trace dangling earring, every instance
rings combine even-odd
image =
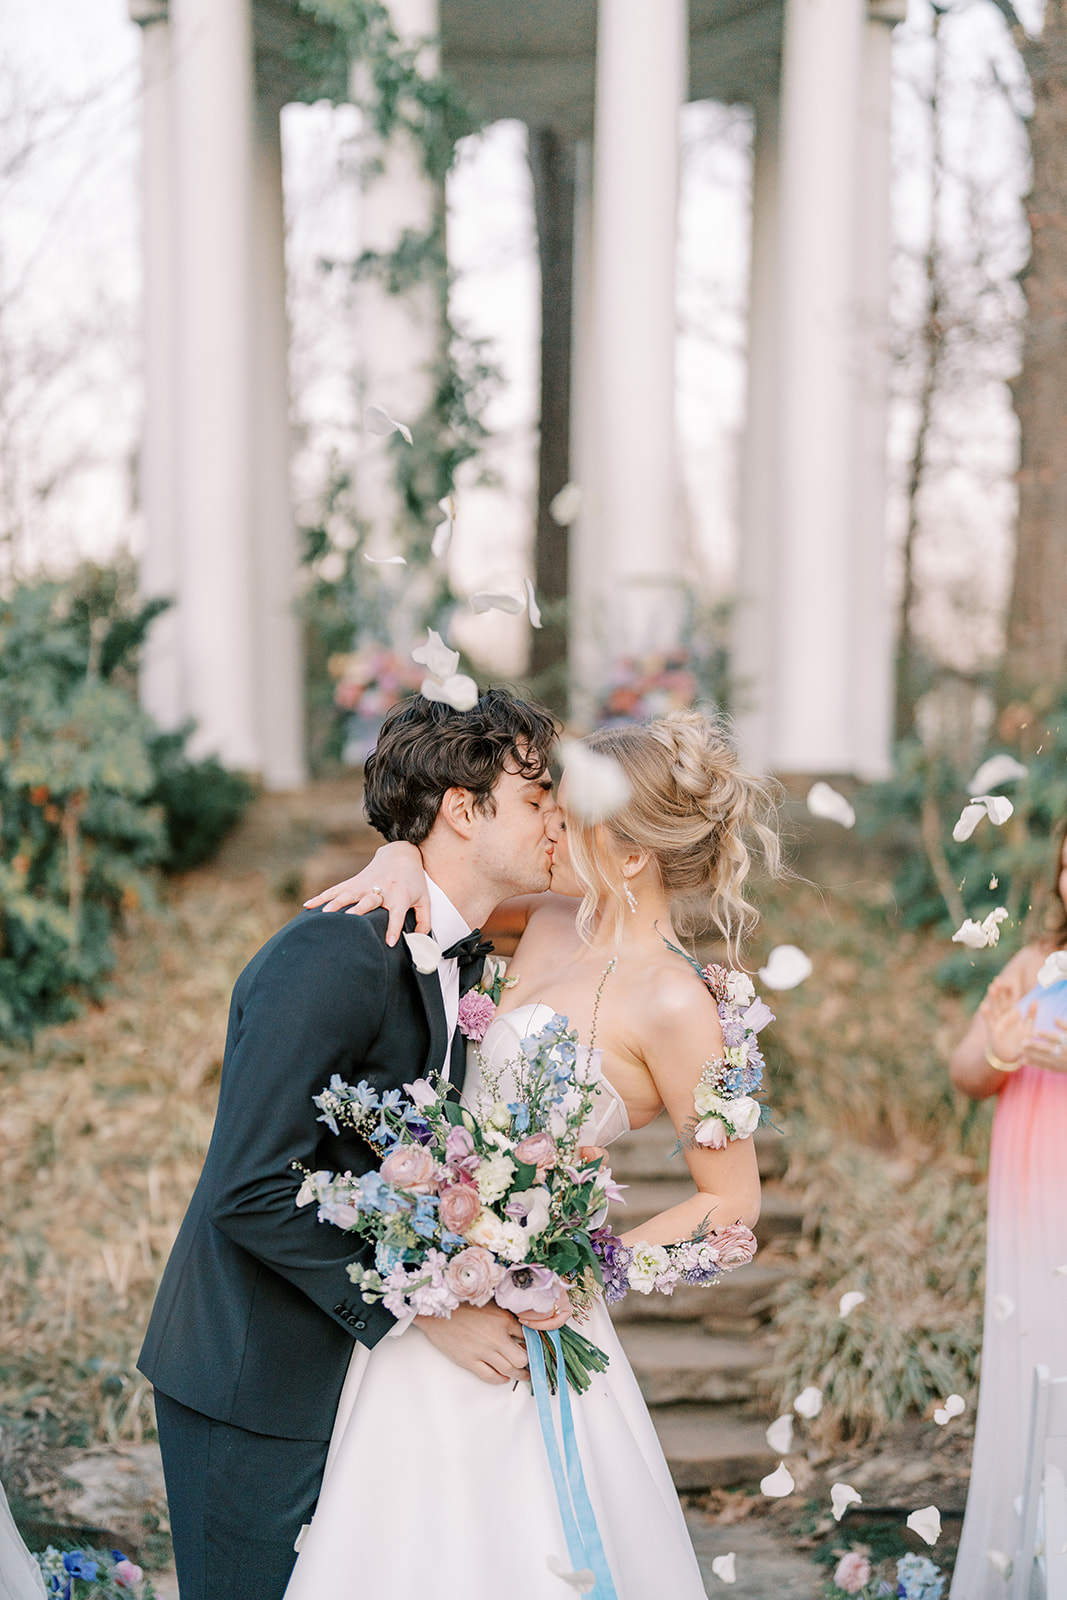
[[[638,903],[635,896],[632,892],[628,882],[624,876],[623,883],[624,893],[631,913],[637,914],[638,909]]]

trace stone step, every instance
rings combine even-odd
[[[656,1182],[646,1181],[630,1185],[624,1193],[624,1203],[617,1203],[611,1207],[609,1222],[620,1232],[627,1232],[644,1224],[653,1216],[685,1201],[693,1194],[692,1181],[685,1179]],[[763,1187],[760,1219],[754,1232],[761,1247],[772,1239],[799,1233],[803,1223],[803,1208],[800,1196],[772,1184]]]
[[[683,1158],[680,1152],[675,1154],[677,1139],[674,1129],[664,1112],[647,1125],[612,1143],[610,1159],[614,1175],[622,1182],[633,1183],[644,1180],[670,1179],[682,1175]],[[761,1179],[765,1181],[781,1177],[785,1170],[787,1155],[783,1137],[770,1129],[761,1129],[754,1135]]]
[[[619,1326],[638,1322],[657,1323],[700,1322],[706,1331],[747,1333],[755,1328],[768,1311],[778,1286],[791,1275],[791,1268],[783,1264],[763,1265],[757,1260],[749,1265],[730,1272],[714,1286],[703,1287],[680,1284],[671,1296],[654,1292],[646,1296],[632,1291],[611,1309],[613,1321]]]
[[[621,1326],[618,1334],[647,1403],[651,1406],[685,1402],[722,1402],[748,1399],[754,1391],[754,1374],[769,1361],[769,1346],[758,1338],[731,1339],[710,1335],[690,1325],[652,1325],[636,1323]]]
[[[752,1420],[734,1406],[674,1405],[653,1410],[652,1417],[676,1487],[680,1492],[755,1485],[761,1477],[774,1470],[778,1459],[766,1444],[764,1422]]]

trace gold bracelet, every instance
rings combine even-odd
[[[987,1047],[985,1053],[988,1064],[997,1071],[1005,1073],[1012,1073],[1018,1070],[1022,1064],[1021,1059],[1009,1063],[1003,1061],[993,1053],[991,1049]]]

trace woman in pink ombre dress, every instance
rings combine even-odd
[[[1019,1522],[1013,1503],[1021,1493],[1034,1365],[1046,1363],[1053,1376],[1067,1375],[1067,1277],[1056,1270],[1067,1266],[1067,978],[1042,986],[1037,976],[1052,952],[1067,949],[1067,827],[1060,835],[1054,879],[1052,928],[1048,937],[1021,950],[992,984],[968,1032],[951,1057],[950,1070],[954,1086],[977,1099],[998,1095],[992,1138],[989,1181],[986,1307],[976,1435],[968,1500],[950,1600],[1005,1600],[1009,1587],[1002,1570],[1015,1553]],[[1067,1468],[1067,1450],[1058,1459]]]

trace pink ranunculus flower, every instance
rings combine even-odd
[[[120,1587],[132,1587],[142,1582],[144,1576],[142,1568],[125,1557],[116,1562],[113,1572],[113,1576]]]
[[[493,1295],[498,1304],[514,1313],[531,1312],[538,1316],[551,1313],[563,1287],[561,1281],[553,1271],[545,1267],[521,1263],[506,1270]]]
[[[739,1219],[738,1221],[715,1231],[711,1237],[717,1251],[719,1263],[725,1271],[750,1263],[756,1253],[757,1245],[755,1234]]]
[[[542,1170],[555,1166],[558,1155],[556,1144],[548,1132],[541,1131],[528,1136],[515,1146],[513,1154],[517,1161],[532,1165]]]
[[[835,1569],[833,1581],[836,1587],[849,1594],[857,1594],[869,1583],[871,1576],[871,1567],[869,1558],[854,1549],[843,1556]]]
[[[442,1225],[451,1232],[461,1234],[468,1229],[480,1213],[482,1208],[479,1193],[473,1185],[465,1184],[449,1185],[441,1191],[440,1216]]]
[[[476,1042],[482,1042],[495,1016],[496,1006],[489,995],[477,990],[470,990],[460,998],[458,1009],[458,1025],[461,1032],[465,1037]]]
[[[433,1158],[422,1145],[405,1145],[395,1148],[381,1163],[381,1176],[386,1182],[413,1193],[428,1193],[433,1190],[434,1166]]]
[[[478,1246],[469,1246],[451,1258],[444,1275],[446,1285],[459,1300],[478,1306],[485,1306],[493,1297],[494,1291],[504,1275],[504,1270],[487,1250]]]

